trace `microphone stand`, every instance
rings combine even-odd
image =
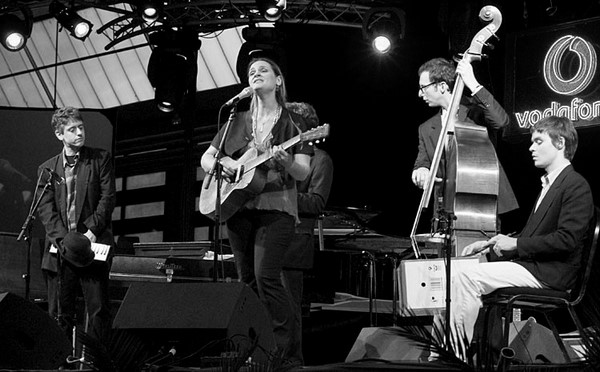
[[[446,272],[445,270],[446,290],[446,300],[445,329],[444,328],[446,341],[447,351],[451,353],[453,352],[451,341],[451,327],[450,322],[451,318],[450,314],[451,308],[451,269],[452,247],[452,233],[454,216],[451,212],[447,212],[443,209],[440,209],[439,214],[439,221],[441,225],[441,231],[445,234],[444,245],[444,258],[446,262],[445,266]]]
[[[232,103],[230,114],[222,135],[212,168],[211,169],[208,174],[208,179],[205,186],[207,190],[214,176],[216,184],[215,208],[214,219],[215,224],[213,228],[213,235],[214,239],[213,246],[214,253],[213,266],[213,280],[215,283],[218,279],[218,252],[222,254],[223,250],[223,244],[220,231],[221,225],[221,188],[223,180],[222,179],[222,168],[220,161],[223,155],[224,144],[227,138],[232,123],[237,115],[237,104],[240,99],[235,99]]]
[[[50,175],[39,197],[35,202],[30,209],[29,213],[25,220],[23,225],[22,225],[20,233],[17,238],[17,241],[25,240],[27,242],[26,263],[26,271],[22,276],[25,281],[25,299],[29,301],[30,291],[30,285],[31,263],[31,235],[32,224],[35,219],[35,214],[42,199],[47,190],[50,186],[53,180],[52,175]]]

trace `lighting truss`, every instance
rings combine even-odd
[[[100,0],[84,2],[89,6],[110,10],[120,13],[117,17],[98,28],[97,32],[106,36],[109,41],[105,47],[106,51],[119,43],[135,36],[166,28],[181,27],[194,27],[201,34],[210,34],[221,30],[268,21],[263,18],[258,11],[255,0],[197,0],[193,1],[173,0],[164,6],[164,18],[149,24],[142,20],[138,12],[134,10],[126,11],[121,8],[115,8]],[[364,14],[370,9],[369,1],[355,2],[311,1],[296,1],[288,0],[286,10],[279,22],[339,26],[358,28],[362,27]]]

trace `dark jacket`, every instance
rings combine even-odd
[[[528,270],[538,279],[552,288],[559,290],[572,289],[576,282],[581,266],[583,248],[588,236],[591,232],[590,225],[593,221],[594,211],[593,197],[588,182],[569,165],[561,173],[553,183],[536,211],[532,211],[524,228],[517,238],[517,250],[506,257],[523,266]]]
[[[101,149],[90,148],[85,146],[81,148],[77,167],[76,204],[77,231],[84,234],[89,228],[96,236],[96,243],[115,245],[111,226],[111,217],[116,201],[115,180],[112,159],[110,153]],[[66,207],[66,199],[67,193],[66,184],[64,181],[59,184],[52,182],[43,197],[38,208],[39,219],[46,229],[46,245],[42,262],[42,268],[51,271],[57,271],[55,255],[49,253],[50,244],[57,246],[68,232],[68,227]],[[40,165],[38,174],[42,173],[44,168],[52,169],[60,176],[65,177],[62,152]],[[38,185],[38,192],[42,192],[45,183]]]
[[[475,98],[476,105],[470,108],[461,105],[458,114],[458,120],[473,123],[487,127],[491,142],[495,145],[496,130],[503,128],[509,123],[509,117],[501,106],[484,87],[473,98]],[[418,154],[414,164],[413,169],[424,167],[430,169],[441,130],[442,126],[441,115],[437,114],[420,125],[418,130],[419,136],[419,141]],[[518,208],[518,203],[509,181],[500,163],[499,166],[498,215],[514,210]],[[444,178],[446,162],[444,157],[441,158],[437,174],[439,178]],[[479,121],[474,121],[471,117],[480,118]],[[485,119],[484,123],[481,123],[481,117]]]

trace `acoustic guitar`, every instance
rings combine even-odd
[[[251,148],[238,159],[234,162],[235,176],[235,180],[223,178],[220,190],[220,219],[223,223],[235,213],[249,200],[260,193],[264,188],[266,181],[266,172],[256,167],[271,159],[273,155],[270,150],[259,155],[255,148]],[[217,183],[208,173],[204,179],[200,196],[199,205],[199,209],[201,213],[215,220],[215,212],[217,196]],[[300,134],[286,141],[281,144],[282,149],[285,150],[301,142],[314,141],[327,137],[329,133],[329,124],[324,124],[315,128]]]

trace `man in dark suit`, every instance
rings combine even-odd
[[[525,226],[520,234],[514,237],[500,234],[486,241],[475,242],[464,248],[462,255],[489,253],[490,261],[456,272],[452,286],[451,329],[456,343],[462,333],[471,342],[475,322],[481,305],[481,296],[502,287],[517,287],[548,288],[565,291],[574,287],[582,265],[582,251],[589,235],[594,218],[594,205],[591,190],[587,181],[573,169],[571,162],[578,143],[577,134],[571,121],[566,118],[551,116],[541,120],[531,128],[531,145],[529,149],[536,167],[546,170],[542,180],[542,190]]]
[[[413,167],[412,180],[415,185],[420,188],[425,188],[443,122],[450,107],[456,76],[460,75],[465,85],[471,92],[469,99],[472,103],[468,106],[461,105],[458,111],[458,121],[469,122],[487,127],[490,140],[495,147],[497,131],[509,124],[509,117],[503,108],[494,98],[491,93],[476,80],[471,64],[465,60],[461,60],[455,69],[453,62],[442,58],[435,58],[424,63],[418,70],[419,78],[419,96],[431,107],[439,107],[441,111],[419,126],[419,139],[418,154]],[[502,167],[500,167],[497,214],[503,214],[519,208],[515,195]],[[437,171],[433,213],[439,209],[438,198],[443,196],[443,183],[446,173],[446,159],[442,157]]]
[[[38,186],[38,193],[43,190],[47,177],[61,178],[53,180],[43,197],[38,208],[39,219],[45,227],[46,235],[46,246],[42,262],[42,268],[47,276],[50,315],[56,318],[69,337],[76,320],[76,297],[81,286],[89,319],[88,333],[102,341],[106,340],[107,333],[110,329],[110,314],[108,298],[108,280],[110,260],[83,264],[67,259],[73,255],[60,254],[61,250],[69,248],[62,245],[63,241],[69,232],[79,232],[93,243],[98,243],[114,246],[114,241],[111,226],[111,215],[116,202],[115,182],[112,159],[109,152],[85,146],[85,131],[83,119],[76,108],[66,107],[55,110],[51,122],[54,134],[63,144],[63,150],[57,155],[40,165],[38,172],[41,176],[41,182]],[[51,247],[57,248],[58,254],[50,252]]]

